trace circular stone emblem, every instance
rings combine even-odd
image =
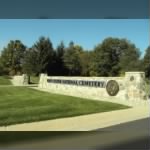
[[[130,78],[130,81],[133,81],[134,79],[134,77],[132,75]]]
[[[119,87],[118,83],[114,80],[110,80],[110,82],[109,80],[106,86],[107,93],[111,96],[116,96],[119,91]]]

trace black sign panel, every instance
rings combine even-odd
[[[79,80],[74,80],[58,79],[47,79],[48,84],[49,83],[62,84],[72,85],[81,86],[97,87],[102,88],[106,88],[107,93],[111,96],[116,96],[119,91],[119,85],[115,80],[111,80],[107,82],[107,85],[105,81],[95,81]]]
[[[106,82],[104,81],[93,81],[79,80],[69,80],[55,79],[47,79],[48,84],[49,83],[62,84],[74,85],[79,86],[83,86],[96,87],[105,88],[106,86]]]

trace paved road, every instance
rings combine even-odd
[[[144,119],[119,125],[97,130],[96,131],[86,132],[1,132],[0,135],[0,148],[48,148],[55,149],[53,148],[62,149],[66,149],[70,148],[79,149],[110,149],[108,150],[117,149],[142,149],[140,150],[149,149],[150,147],[149,124],[149,118],[145,118],[147,119]]]

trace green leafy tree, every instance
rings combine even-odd
[[[41,37],[40,37],[38,41],[27,51],[26,56],[24,62],[23,69],[24,67],[24,72],[29,73],[27,74],[32,74],[39,75],[41,73],[46,73],[48,72],[48,68],[51,64],[53,60],[53,57],[54,53],[52,44],[49,38]]]
[[[106,38],[102,43],[95,47],[93,56],[92,68],[91,66],[92,71],[91,72],[98,76],[117,76],[124,73],[126,71],[130,71],[139,70],[139,61],[140,55],[139,50],[135,47],[136,46],[125,39],[111,38]]]
[[[120,52],[120,48],[119,46],[120,42],[119,39],[107,38],[102,43],[95,47],[93,56],[93,63],[92,68],[93,66],[93,71],[96,75],[101,76],[114,76],[118,75],[120,68],[118,65]]]
[[[1,63],[1,56],[0,59],[0,76],[4,74],[4,69],[2,64]]]
[[[67,69],[65,68],[63,59],[65,51],[65,47],[63,42],[61,42],[56,49],[55,56],[55,60],[54,69],[53,70],[55,71],[55,75],[66,75],[67,71]]]
[[[10,41],[8,45],[2,50],[1,55],[1,64],[3,67],[5,71],[6,72],[10,74],[10,75],[21,74],[22,72],[22,66],[25,52],[26,48],[24,44],[22,44],[22,42],[18,40],[14,40],[16,41]]]
[[[145,57],[144,55],[143,65],[146,76],[150,81],[150,45],[146,50]]]
[[[90,56],[91,60],[90,58],[91,61],[89,63],[89,69],[88,73],[89,71],[89,76],[99,76],[98,73],[97,66],[98,68],[97,64],[98,66],[98,63],[96,59],[97,59],[97,52],[96,51],[92,51],[90,52]]]
[[[138,48],[136,48],[136,46],[128,41],[126,40],[122,40],[121,50],[121,54],[119,60],[119,64],[121,71],[120,69],[120,74],[123,74],[128,71],[142,71],[141,62],[140,56],[141,54]]]
[[[26,51],[24,60],[23,65],[23,72],[29,75],[37,75],[38,71],[37,57],[37,53],[31,48],[30,49],[26,49],[28,50]]]
[[[84,52],[80,53],[79,57],[80,56],[81,71],[81,75],[84,76],[89,76],[90,74],[90,68],[91,60],[92,52],[88,51],[82,51]]]
[[[68,69],[69,73],[69,75],[80,75],[81,73],[81,69],[80,56],[79,56],[82,51],[83,51],[81,47],[76,45],[75,46],[73,42],[72,41],[69,45],[69,46],[66,50],[63,57],[64,64],[67,69]]]

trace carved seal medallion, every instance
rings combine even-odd
[[[116,96],[119,91],[119,84],[114,80],[110,80],[109,82],[108,80],[106,87],[107,93],[111,96]]]

